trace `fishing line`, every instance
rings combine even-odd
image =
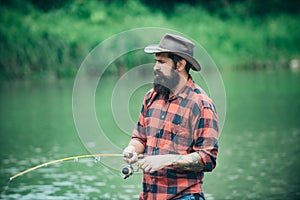
[[[68,161],[73,160],[76,162],[80,159],[85,158],[89,158],[94,157],[96,162],[99,162],[102,156],[103,157],[123,157],[123,154],[90,154],[88,155],[83,155],[68,157],[55,160],[44,163],[41,164],[25,170],[18,173],[10,177],[7,184],[4,188],[0,195],[1,197],[9,188],[9,186],[10,182],[18,177],[40,168],[48,166],[56,163],[60,163],[64,161]]]

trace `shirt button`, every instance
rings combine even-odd
[[[164,119],[165,115],[162,115],[161,118]]]

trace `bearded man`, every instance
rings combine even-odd
[[[128,145],[123,152],[125,161],[132,164],[138,161],[138,165],[143,171],[143,190],[140,194],[140,199],[155,199],[159,200],[170,199],[195,199],[204,200],[203,185],[204,172],[212,171],[215,168],[218,151],[218,116],[213,102],[208,96],[193,80],[189,73],[190,69],[200,71],[201,67],[197,60],[193,57],[194,45],[191,41],[183,37],[172,34],[165,34],[159,44],[149,45],[143,50],[147,53],[153,53],[155,61],[154,70],[154,84],[152,89],[145,95],[136,127],[133,132],[132,137]],[[142,159],[138,159],[140,154],[144,155]]]

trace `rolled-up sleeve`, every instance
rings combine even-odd
[[[193,123],[194,121],[194,141],[193,150],[198,153],[201,158],[204,165],[204,171],[212,171],[216,166],[216,161],[218,153],[218,139],[219,135],[218,122],[218,116],[216,112],[215,108],[213,104],[205,101],[200,104],[195,104],[193,110],[194,118]]]
[[[146,128],[145,128],[143,123],[142,122],[144,117],[141,115],[140,114],[138,122],[134,130],[133,129],[132,139],[139,141],[145,148],[147,140],[146,135]]]

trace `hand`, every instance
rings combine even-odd
[[[136,152],[135,147],[131,145],[127,146],[123,151],[124,161],[130,164],[137,162],[138,158],[138,156]]]
[[[145,171],[143,172],[148,172],[152,173],[167,166],[172,164],[172,163],[176,158],[179,155],[174,155],[168,154],[166,155],[161,155],[147,156],[140,161],[139,164],[139,168],[143,169]]]

